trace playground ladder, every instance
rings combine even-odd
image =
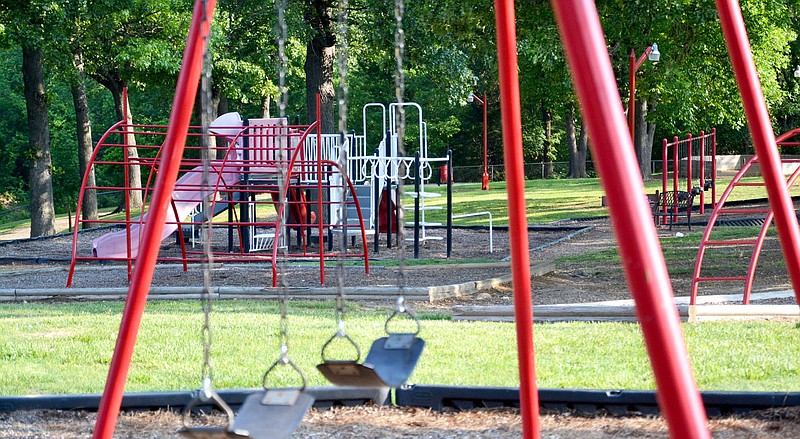
[[[772,223],[774,214],[771,208],[749,208],[727,207],[727,201],[736,188],[747,187],[765,187],[765,182],[742,181],[749,170],[759,163],[759,156],[755,155],[749,159],[735,176],[720,198],[710,217],[699,246],[692,280],[691,297],[691,305],[696,304],[700,283],[713,282],[742,282],[744,287],[742,304],[748,304],[763,242]],[[722,276],[706,276],[702,274],[703,265],[707,251],[714,248],[734,247],[735,246],[750,250],[749,264],[745,273]],[[731,218],[738,215],[740,220],[742,215],[757,215],[763,222],[757,235],[751,238],[737,239],[712,239],[712,233],[719,224],[721,218]],[[790,188],[800,175],[800,159],[781,158],[782,165],[788,164],[798,166],[787,179],[785,184]],[[778,146],[799,146],[800,142],[790,142],[789,139],[800,133],[800,129],[795,129],[776,138]]]

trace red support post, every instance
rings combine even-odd
[[[488,103],[487,99],[486,92],[484,92],[483,99],[483,163],[482,186],[482,190],[489,190],[488,158],[488,135],[487,128],[488,124],[487,111]]]
[[[742,100],[749,127],[765,184],[771,209],[775,216],[775,222],[784,257],[798,303],[800,303],[800,229],[782,170],[781,160],[750,47],[740,7],[736,0],[716,0],[717,7],[723,32]]]
[[[690,132],[687,135],[687,192],[691,192],[692,188],[693,170],[693,138]]]
[[[679,155],[680,143],[678,137],[674,135],[673,142],[673,190],[678,192],[679,186]]]
[[[717,170],[716,153],[717,149],[716,136],[716,129],[712,127],[712,149],[711,170],[712,188],[711,186],[712,194],[712,209],[716,207],[716,184]]]
[[[668,151],[669,145],[665,137],[662,141],[662,192],[666,192],[667,188],[668,174]]]
[[[706,137],[704,131],[700,131],[700,157],[699,178],[701,190],[700,193],[700,205],[699,212],[701,215],[705,213],[705,196],[704,198],[705,190],[705,154],[706,142],[705,144]]]
[[[659,403],[673,438],[710,438],[705,411],[693,377],[680,327],[680,318],[674,304],[670,281],[650,212],[646,202],[640,174],[629,170],[638,168],[631,138],[626,126],[623,109],[595,4],[592,0],[551,0],[572,74],[573,81],[589,130],[593,155],[608,199],[613,228],[619,234],[625,232],[626,239],[618,239],[620,256],[636,308],[657,385]]]
[[[93,438],[110,439],[113,435],[141,320],[160,247],[160,239],[179,169],[201,72],[205,38],[208,34],[216,0],[196,0],[182,65],[178,80],[167,134],[162,148],[163,153],[148,217],[144,229],[129,291],[123,314],[119,332],[104,391],[99,408]]]
[[[512,279],[514,284],[514,302],[520,383],[520,406],[524,439],[540,437],[538,390],[536,386],[535,361],[533,339],[533,322],[531,292],[530,257],[527,235],[527,225],[522,140],[522,133],[516,38],[514,0],[495,0],[495,9],[501,106],[509,216],[509,233],[516,238],[511,240]]]

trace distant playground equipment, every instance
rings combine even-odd
[[[703,131],[696,137],[689,133],[685,139],[679,140],[678,136],[674,136],[672,142],[662,139],[662,192],[655,194],[654,216],[657,225],[661,220],[663,225],[669,219],[670,226],[676,221],[678,216],[686,216],[690,222],[692,205],[691,199],[698,198],[699,210],[700,214],[705,214],[705,192],[711,190],[711,207],[716,206],[716,180],[717,176],[716,155],[716,129],[712,128],[711,132],[707,134]],[[685,191],[681,187],[681,177],[685,182]],[[697,161],[697,174],[694,173],[695,161]]]
[[[415,190],[406,192],[414,201],[413,221],[404,222],[413,228],[413,235],[405,239],[414,242],[414,256],[418,257],[420,243],[444,238],[430,235],[429,228],[443,225],[426,219],[426,212],[443,207],[426,205],[426,200],[441,194],[424,190],[430,182],[437,162],[452,169],[450,152],[445,158],[429,158],[427,147],[427,128],[419,104],[407,102],[401,105],[417,111],[418,146],[411,157],[398,157],[396,120],[399,104],[368,103],[363,108],[363,135],[320,134],[318,125],[290,125],[286,118],[244,119],[237,113],[224,114],[211,124],[210,131],[226,146],[213,149],[212,180],[207,188],[202,188],[198,141],[199,127],[190,128],[185,155],[181,162],[181,174],[176,184],[161,241],[175,234],[180,255],[160,256],[158,261],[182,263],[186,270],[189,262],[200,262],[202,253],[196,246],[208,237],[200,236],[200,227],[210,216],[202,210],[203,193],[208,194],[214,219],[213,235],[224,236],[228,239],[211,239],[214,259],[220,262],[258,261],[272,265],[274,287],[277,250],[288,245],[290,258],[313,258],[320,262],[320,282],[324,284],[324,260],[338,256],[331,243],[336,236],[353,242],[359,238],[362,246],[354,252],[344,248],[347,257],[361,259],[369,272],[367,236],[373,236],[374,251],[379,252],[379,233],[386,233],[386,246],[391,247],[400,217],[397,196],[398,179],[413,182]],[[122,184],[89,186],[84,178],[78,202],[79,209],[87,190],[113,191],[119,195],[124,216],[88,220],[78,216],[73,237],[73,253],[67,285],[71,286],[76,262],[92,260],[127,261],[129,278],[132,272],[132,261],[136,259],[161,154],[161,146],[168,127],[118,122],[103,135],[94,151],[90,164],[100,172],[123,174]],[[96,225],[115,225],[122,228],[92,240],[91,254],[78,254],[79,227],[88,223]],[[368,110],[380,109],[382,132],[374,154],[367,154],[367,139],[378,137],[367,131]],[[289,213],[285,224],[281,224],[275,213],[279,187],[278,178],[284,179]],[[140,167],[145,183],[141,189],[128,187],[128,172],[134,166]],[[130,209],[131,194],[138,190],[145,201],[138,215]],[[139,157],[130,157],[128,139],[135,139]],[[339,154],[345,154],[346,169],[340,169]],[[291,244],[291,231],[296,232],[296,245]],[[447,202],[447,218],[451,217],[451,203]],[[448,257],[451,249],[451,239],[447,239]],[[340,208],[344,197],[346,209]]]
[[[734,282],[743,284],[743,304],[749,304],[750,297],[760,254],[765,238],[774,218],[774,213],[772,207],[754,208],[728,207],[727,202],[736,189],[748,187],[766,187],[765,181],[743,180],[747,176],[753,174],[761,175],[761,160],[756,153],[742,167],[722,194],[711,215],[699,246],[692,279],[691,304],[696,304],[700,284],[712,282]],[[703,266],[708,252],[714,249],[723,249],[732,247],[750,253],[749,263],[744,273],[738,273],[734,275],[716,276],[703,274]],[[748,238],[730,239],[715,239],[712,235],[721,222],[743,216],[753,219],[754,216],[762,226],[756,236]],[[791,188],[800,176],[800,159],[780,157],[780,162],[785,172],[789,171],[785,183],[787,189]],[[800,127],[776,137],[777,147],[796,146],[800,145]]]

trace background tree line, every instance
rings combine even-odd
[[[136,123],[166,124],[192,9],[192,0],[0,0],[0,205],[4,208],[29,202],[33,236],[54,233],[53,213],[73,207],[93,144],[115,122],[131,116]],[[721,153],[750,152],[748,132],[713,2],[686,0],[597,1],[624,104],[628,105],[628,58],[632,49],[638,54],[655,41],[663,55],[659,64],[645,63],[638,73],[635,142],[644,178],[649,178],[649,159],[660,150],[660,138],[717,127]],[[406,99],[422,105],[428,125],[430,155],[439,157],[452,148],[456,165],[478,165],[482,156],[482,109],[465,101],[469,92],[488,93],[489,161],[494,164],[503,162],[494,31],[494,11],[489,0],[443,0],[436,2],[406,1],[405,32]],[[545,176],[586,177],[587,141],[555,24],[547,0],[517,2],[525,158],[535,162],[570,161],[568,175],[550,175],[553,167],[546,167]],[[276,115],[277,75],[276,11],[273,2],[248,0],[219,0],[212,36],[214,115],[234,110],[251,117]],[[315,117],[312,103],[316,92],[322,95],[324,131],[335,130],[336,51],[336,2],[331,0],[288,0],[288,113],[310,123]],[[798,126],[800,81],[792,75],[800,60],[797,35],[800,0],[742,0],[742,7],[767,101],[777,133]],[[361,107],[368,102],[394,102],[394,20],[392,6],[383,2],[349,0],[348,119],[352,128],[361,127]],[[84,217],[97,216],[96,194],[88,194]],[[131,114],[123,114],[122,89],[129,87]],[[91,175],[100,182],[121,176]]]

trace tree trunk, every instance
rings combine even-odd
[[[566,138],[569,151],[569,172],[566,178],[586,178],[586,149],[580,150],[578,144],[576,137],[576,126],[574,116],[574,109],[570,108],[565,115],[566,127]]]
[[[268,95],[267,96],[263,96],[261,100],[261,107],[262,117],[265,118],[269,118],[270,116],[270,110],[271,100],[272,96]]]
[[[29,181],[31,219],[31,237],[55,234],[55,218],[52,181],[50,143],[48,111],[43,79],[42,62],[42,50],[23,46],[22,68],[28,123],[29,150],[30,158]]]
[[[646,122],[646,140],[645,138],[646,145],[648,145],[650,161],[652,160],[652,152],[655,134],[656,124],[648,122]],[[655,97],[649,102],[649,111],[655,111],[658,101]],[[651,163],[648,163],[648,169],[652,169]]]
[[[542,117],[545,134],[543,145],[543,157],[544,165],[542,178],[548,178],[552,177],[553,171],[552,155],[551,152],[553,143],[552,122],[552,113],[544,107],[544,102],[541,106]]]
[[[123,120],[128,124],[132,124],[132,113],[129,105],[127,105],[127,114],[124,110],[122,92],[126,85],[124,81],[118,79],[112,80],[108,80],[100,82],[112,93],[115,106],[115,112],[118,120]],[[141,170],[139,165],[133,164],[128,165],[128,180],[127,184],[130,189],[130,204],[129,208],[131,213],[142,209],[143,203],[141,188]],[[131,132],[125,135],[125,142],[128,146],[127,150],[128,154],[128,161],[132,162],[139,158],[134,134]]]
[[[586,126],[581,122],[581,129],[578,144],[578,153],[582,158],[579,162],[580,166],[578,171],[582,173],[584,177],[588,177],[588,174],[586,170],[586,166],[588,147],[589,138],[588,137],[588,130]]]
[[[83,54],[81,49],[76,49],[73,54],[73,62],[76,69],[76,80],[71,87],[76,120],[76,129],[78,146],[79,170],[81,177],[86,176],[85,182],[87,187],[96,187],[95,175],[93,166],[86,174],[93,150],[91,126],[87,95],[86,94]],[[84,191],[80,215],[85,220],[98,220],[97,194],[96,189],[90,188]],[[84,222],[82,227],[87,228],[92,227],[93,224]]]
[[[646,100],[636,100],[635,104],[636,106],[634,140],[634,146],[639,164],[639,166],[643,181],[651,181],[652,138],[654,127],[649,127],[645,119],[648,111],[648,105]]]
[[[333,38],[327,38],[323,36],[315,36],[307,45],[307,54],[305,63],[306,85],[306,97],[307,113],[309,124],[316,120],[316,94],[320,93],[321,109],[321,128],[323,133],[334,133],[334,88],[333,83],[334,43]]]

